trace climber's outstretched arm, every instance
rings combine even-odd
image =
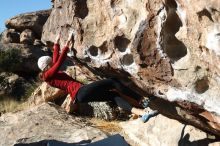
[[[56,37],[53,48],[53,61],[52,61],[54,65],[56,63],[59,57],[60,46],[59,43],[61,35],[61,33],[59,33]]]

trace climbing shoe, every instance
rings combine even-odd
[[[156,110],[154,111],[149,112],[151,113],[147,113],[141,116],[141,118],[140,118],[143,123],[145,123],[152,117],[156,116],[158,113],[158,111]]]

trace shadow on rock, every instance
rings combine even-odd
[[[186,125],[185,125],[182,130],[180,139],[178,143],[178,146],[210,146],[208,145],[215,142],[219,142],[220,140],[220,139],[214,139],[206,138],[198,140],[192,141],[190,141],[190,134],[188,133],[187,132],[184,136],[184,133]]]
[[[16,146],[77,146],[84,145],[92,142],[90,141],[92,140],[84,140],[80,142],[76,143],[67,143],[55,140],[42,140],[42,141],[26,144],[21,144],[23,143],[13,145]]]
[[[128,144],[121,135],[117,134],[104,139],[91,143],[92,140],[84,140],[78,143],[67,143],[54,140],[44,140],[39,142],[27,144],[16,144],[13,146],[129,146]]]

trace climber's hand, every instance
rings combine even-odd
[[[70,41],[69,46],[69,48],[72,48],[73,47],[73,43],[74,42]]]
[[[61,32],[58,32],[60,33],[56,36],[55,41],[56,44],[60,44],[59,43],[61,36]]]
[[[72,39],[74,35],[74,31],[71,31],[69,34],[67,41],[65,46],[70,47],[70,42],[72,42]]]
[[[74,30],[70,31],[68,38],[68,42],[69,40],[70,42],[75,34]]]

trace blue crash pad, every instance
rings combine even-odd
[[[19,143],[21,144],[16,144],[13,146],[129,146],[128,144],[121,135],[117,134],[112,136],[111,136],[102,140],[92,143],[90,143],[91,140],[79,142],[80,143],[67,143],[54,140],[45,140],[33,143],[25,144]]]

